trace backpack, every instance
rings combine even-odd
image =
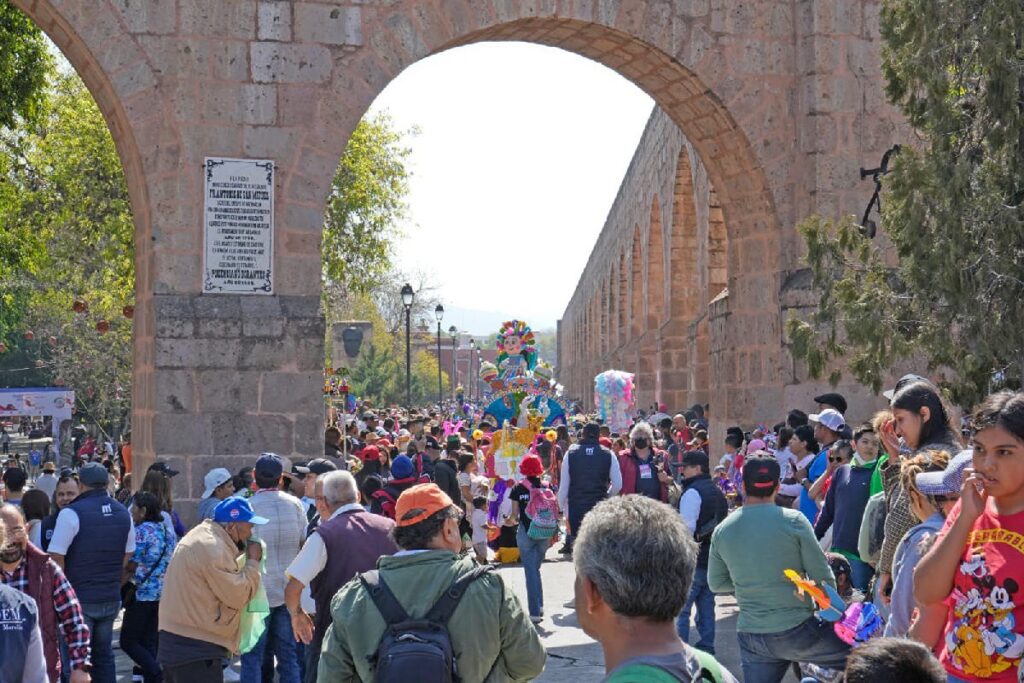
[[[457,683],[460,679],[457,672],[455,658],[447,624],[463,595],[472,582],[491,571],[492,566],[480,566],[456,578],[424,617],[416,619],[410,617],[375,569],[358,575],[361,582],[384,619],[386,627],[371,662],[374,673],[374,683],[405,683],[412,680],[428,683]]]
[[[525,512],[530,519],[530,526],[527,534],[532,540],[544,540],[552,538],[558,531],[559,508],[556,496],[548,486],[535,487],[525,478],[522,483],[530,494],[530,498]]]

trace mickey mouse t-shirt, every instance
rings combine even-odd
[[[1003,516],[996,514],[990,500],[985,511],[975,522],[954,578],[954,587],[946,601],[949,611],[939,657],[947,672],[960,679],[977,682],[998,681],[1017,682],[1024,652],[1024,512]],[[944,536],[960,513],[961,507],[958,501],[948,516],[940,535]]]

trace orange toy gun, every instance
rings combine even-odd
[[[812,580],[801,576],[794,570],[786,569],[783,574],[796,586],[798,596],[809,595],[818,607],[817,615],[824,620],[832,622],[837,621],[842,617],[846,605],[833,588],[827,584],[823,585],[824,590]]]

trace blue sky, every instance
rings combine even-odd
[[[399,75],[375,101],[370,111],[387,109],[400,129],[418,127],[419,135],[410,138],[411,160],[410,220],[395,255],[401,268],[426,271],[436,284],[447,312],[445,322],[476,333],[490,332],[502,319],[523,318],[539,329],[553,327],[572,294],[653,107],[653,101],[626,79],[600,64],[559,49],[524,43],[480,43],[447,51],[418,62]]]

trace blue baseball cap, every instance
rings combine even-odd
[[[921,493],[927,495],[941,495],[946,496],[960,493],[963,485],[963,470],[967,467],[971,466],[973,455],[972,449],[965,449],[948,461],[946,468],[942,471],[918,473],[915,477],[915,484]]]
[[[266,518],[256,515],[248,500],[244,498],[232,496],[224,500],[217,505],[214,510],[213,518],[215,522],[223,523],[238,522],[247,522],[256,525],[264,525],[270,521]]]
[[[257,460],[254,467],[254,471],[257,476],[263,478],[277,478],[281,477],[284,471],[284,460],[278,455],[274,453],[262,453]]]

